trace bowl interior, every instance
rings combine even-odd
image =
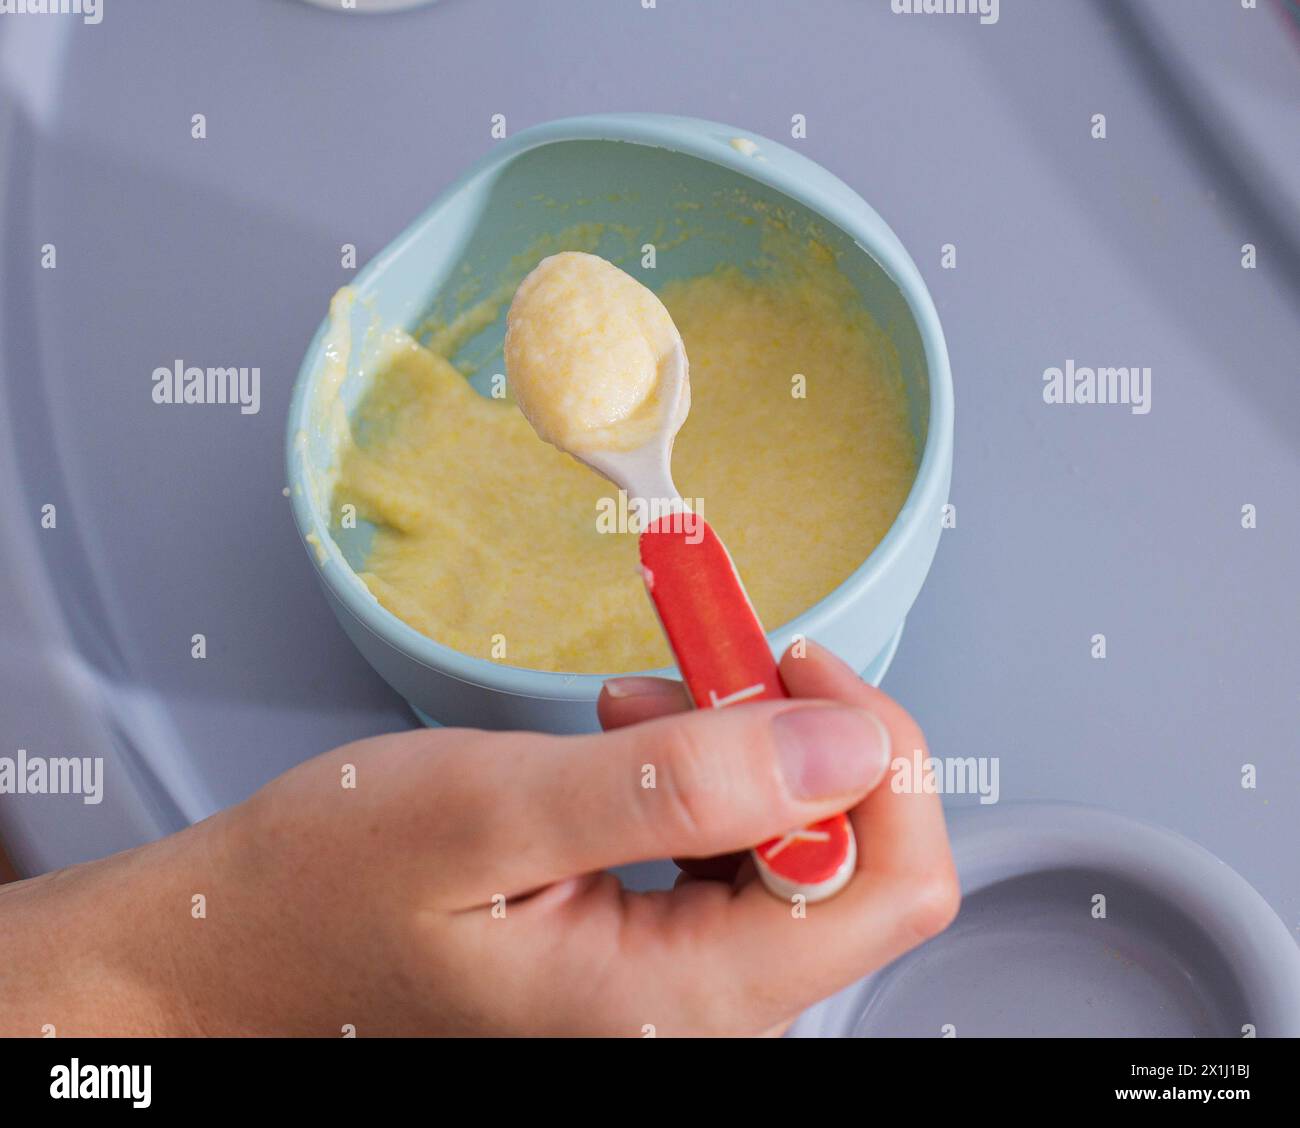
[[[854,283],[864,304],[897,348],[918,453],[924,448],[930,408],[927,366],[921,336],[905,297],[884,269],[847,234],[787,195],[708,160],[648,145],[608,140],[555,141],[525,151],[480,172],[445,199],[381,255],[357,280],[358,301],[352,314],[354,348],[340,394],[346,412],[353,413],[374,372],[376,327],[400,326],[420,337],[431,323],[447,323],[471,307],[485,315],[452,356],[481,393],[503,369],[502,346],[509,292],[540,258],[563,249],[584,249],[616,261],[655,289],[672,279],[706,273],[725,263],[752,272],[764,263],[764,238],[779,230],[820,240],[837,255],[839,269]],[[327,481],[334,459],[334,433],[324,424],[306,427],[305,470],[308,480]],[[354,570],[363,565],[374,530],[362,523],[354,531],[331,530],[345,559]],[[318,385],[326,368],[324,349],[317,349],[308,385]],[[329,503],[327,488],[310,492],[319,516]],[[655,247],[655,269],[641,268],[646,245]],[[491,296],[505,296],[493,311]]]
[[[1065,803],[1013,803],[1000,807],[964,806],[945,810],[964,899],[957,920],[945,932],[804,1013],[793,1028],[800,1035],[956,1037],[985,1036],[1092,1036],[1241,1037],[1251,1029],[1261,1037],[1294,1036],[1300,1029],[1300,956],[1287,927],[1249,884],[1221,860],[1175,833],[1108,810]]]
[[[1240,1037],[1243,1019],[1252,1013],[1235,973],[1198,924],[1184,912],[1118,875],[1082,869],[1039,872],[1000,882],[969,896],[954,927],[884,971],[864,995],[853,1035],[939,1037],[951,1026],[957,1036],[988,1037]],[[1094,896],[1106,896],[1106,917],[1093,915]]]

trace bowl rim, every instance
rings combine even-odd
[[[537,147],[573,141],[623,142],[668,150],[712,163],[780,192],[848,235],[860,250],[872,258],[903,296],[921,339],[927,366],[929,409],[925,443],[917,470],[903,505],[880,543],[831,593],[766,637],[777,652],[791,636],[817,637],[853,595],[879,581],[919,532],[919,522],[939,519],[938,504],[946,500],[951,460],[954,405],[948,354],[937,311],[916,266],[892,230],[860,195],[826,168],[779,143],[748,130],[698,118],[648,113],[613,113],[564,118],[533,126],[502,141],[449,185],[403,231],[361,269],[348,286],[359,291],[381,275],[447,204],[471,183]],[[468,684],[518,696],[557,701],[593,701],[606,679],[617,676],[677,676],[675,667],[601,674],[535,670],[475,657],[427,637],[386,609],[369,593],[344,558],[321,515],[315,511],[304,478],[296,437],[305,426],[313,373],[330,325],[325,317],[305,353],[294,382],[286,426],[286,472],[294,520],[310,561],[327,590],[361,627],[420,666]],[[780,162],[760,160],[730,144],[735,138],[754,142],[760,154],[780,153]],[[308,536],[315,536],[321,551],[315,550]]]

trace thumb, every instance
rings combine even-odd
[[[520,733],[480,736],[471,752],[483,774],[475,790],[494,804],[489,818],[472,818],[459,838],[472,857],[463,872],[475,872],[481,881],[492,870],[496,888],[518,894],[575,875],[616,865],[671,856],[704,857],[738,850],[849,808],[881,781],[890,759],[888,728],[867,709],[819,701],[785,700],[673,715],[599,735],[559,738]],[[474,898],[484,891],[466,890]]]

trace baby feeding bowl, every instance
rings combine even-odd
[[[948,811],[949,830],[964,897],[960,915],[945,932],[881,970],[807,1011],[791,1028],[794,1036],[925,1037],[1300,1037],[1300,951],[1286,925],[1244,878],[1204,849],[1171,831],[1108,810],[1065,803],[1026,803]]]
[[[372,375],[367,348],[377,326],[417,330],[430,316],[448,320],[470,299],[519,279],[543,255],[564,248],[581,231],[584,248],[617,260],[640,259],[646,243],[657,246],[655,284],[708,272],[724,262],[746,269],[758,259],[765,226],[775,218],[800,234],[815,235],[838,254],[839,264],[897,350],[920,460],[910,494],[883,541],[835,591],[792,621],[768,633],[776,653],[800,634],[824,643],[875,682],[883,675],[936,551],[951,475],[953,407],[948,356],[935,308],[916,267],[892,231],[860,196],[831,173],[786,147],[722,124],[662,115],[616,114],[562,120],[538,126],[502,142],[357,275],[346,372],[329,361],[341,342],[323,322],[300,367],[288,418],[287,465],[294,517],[335,614],[356,647],[427,723],[564,732],[595,729],[594,704],[605,676],[534,671],[466,655],[420,634],[380,605],[358,577],[374,529],[339,530],[330,522],[329,491],[340,413],[354,410]],[[452,358],[481,392],[503,364],[500,358],[507,300],[496,317]]]

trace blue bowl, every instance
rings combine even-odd
[[[779,144],[724,125],[686,118],[641,114],[614,114],[568,119],[540,125],[502,142],[357,275],[351,330],[355,343],[345,375],[327,364],[330,322],[322,323],[300,366],[288,419],[287,466],[294,516],[336,616],[361,653],[428,723],[564,732],[595,729],[595,704],[604,676],[526,670],[466,655],[422,635],[381,606],[358,577],[373,529],[334,535],[329,518],[329,483],[341,413],[354,410],[371,378],[366,346],[375,325],[416,330],[430,317],[454,315],[471,279],[497,280],[518,272],[520,254],[543,239],[589,223],[614,242],[594,249],[613,255],[659,239],[675,243],[670,253],[659,253],[659,282],[708,272],[724,261],[744,267],[758,258],[764,216],[777,215],[796,230],[813,233],[839,253],[839,265],[897,349],[921,459],[909,496],[883,541],[834,592],[768,637],[776,653],[796,634],[816,638],[876,682],[883,675],[936,551],[951,476],[953,405],[948,357],[938,316],[918,270],[892,231],[862,198],[827,170]],[[503,336],[504,314],[474,337],[454,358],[464,370],[489,376]]]

